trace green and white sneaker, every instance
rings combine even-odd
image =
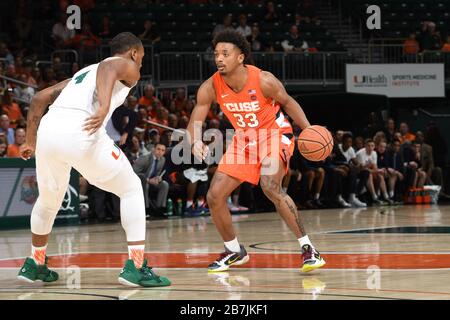
[[[133,261],[130,258],[126,263],[120,274],[118,279],[119,283],[127,286],[136,287],[142,286],[143,287],[154,287],[169,286],[171,285],[171,281],[165,277],[156,275],[153,271],[152,268],[147,266],[147,259],[144,259],[144,262],[142,268],[138,269],[135,266]]]
[[[33,283],[36,281],[40,281],[48,283],[56,281],[59,277],[57,273],[47,268],[47,263],[48,259],[46,256],[44,265],[37,265],[33,258],[27,257],[24,264],[20,270],[17,279],[28,283]]]

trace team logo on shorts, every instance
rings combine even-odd
[[[112,151],[112,155],[115,160],[118,160],[120,156],[121,152],[121,149],[115,144],[114,143],[115,150]]]
[[[35,176],[27,176],[23,178],[21,185],[21,201],[23,201],[26,203],[31,205],[35,203],[38,197],[38,188],[36,178]]]

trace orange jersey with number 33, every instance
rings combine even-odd
[[[225,82],[218,71],[213,76],[213,81],[216,94],[216,101],[233,126],[235,130],[264,129],[280,129],[282,133],[292,133],[292,127],[280,109],[280,104],[270,97],[266,98],[263,93],[260,86],[260,79],[261,69],[251,65],[246,65],[248,73],[248,77],[245,87],[238,93],[234,92]]]

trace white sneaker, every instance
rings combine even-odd
[[[354,197],[353,199],[350,199],[350,203],[352,207],[367,207],[367,204],[363,202],[361,202],[358,198]]]
[[[341,198],[339,199],[338,200],[339,205],[341,205],[341,207],[346,208],[350,208],[351,206],[352,205],[347,202],[342,198]]]

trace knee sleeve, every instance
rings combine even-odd
[[[61,206],[62,201],[64,197],[46,196],[41,194],[38,198],[33,208],[30,221],[32,233],[39,235],[46,235],[50,233],[52,229],[54,222],[56,216]]]

